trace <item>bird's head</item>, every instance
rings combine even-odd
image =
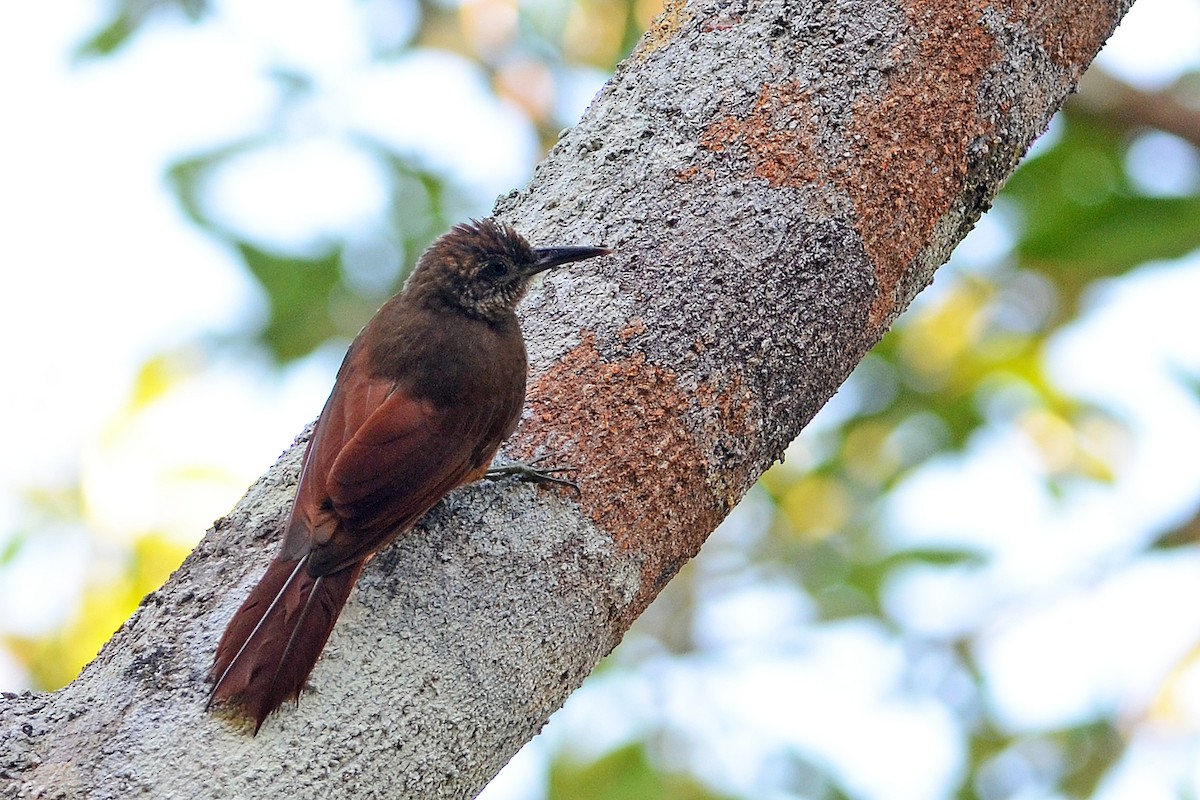
[[[539,273],[560,265],[610,253],[608,249],[601,247],[534,248],[510,226],[490,218],[457,225],[434,242],[422,256],[406,288],[406,293],[449,304],[469,315],[485,319],[495,319],[511,314],[528,289],[531,278]]]

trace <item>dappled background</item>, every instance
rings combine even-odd
[[[1200,273],[1200,1],[1139,0],[1096,68],[947,267],[812,424],[559,714],[484,793],[487,800],[782,798],[1189,798],[1200,792]],[[0,463],[0,690],[63,686],[320,409],[345,346],[434,236],[521,183],[661,8],[656,0],[320,0],[128,2],[6,5],[1,11],[4,127],[0,157],[0,235],[6,281],[0,327],[6,445]]]

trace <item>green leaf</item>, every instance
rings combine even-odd
[[[896,566],[915,563],[937,566],[982,566],[987,560],[985,555],[979,551],[968,549],[942,548],[918,548],[903,551],[890,555],[885,562],[890,566]]]
[[[1200,541],[1200,509],[1198,512],[1179,526],[1158,534],[1148,546],[1147,550],[1170,550],[1194,546]]]
[[[107,24],[78,46],[73,54],[74,58],[80,60],[110,55],[126,43],[131,36],[139,27],[141,19],[122,11]]]
[[[27,535],[23,534],[16,534],[8,537],[0,547],[0,567],[10,563],[17,557],[27,541]]]
[[[152,3],[141,0],[125,0],[117,5],[113,18],[75,48],[73,58],[77,60],[109,56],[126,44],[134,34],[138,32],[153,12],[171,6],[181,11],[187,19],[194,22],[200,19],[209,8],[205,0],[158,0]]]
[[[286,362],[306,355],[325,341],[341,332],[332,319],[330,313],[331,299],[341,282],[341,247],[333,247],[313,257],[279,256],[242,240],[236,245],[247,267],[265,291],[269,305],[269,318],[261,333],[261,341],[279,362]]]
[[[1110,719],[1100,719],[1055,733],[1052,737],[1063,750],[1062,762],[1066,768],[1066,774],[1061,777],[1060,786],[1065,796],[1075,798],[1089,798],[1094,795],[1099,784],[1121,757],[1126,749],[1126,739]]]
[[[182,210],[189,219],[207,232],[220,238],[227,238],[229,233],[216,224],[204,213],[201,200],[205,178],[209,171],[235,156],[264,145],[267,140],[260,137],[251,137],[243,140],[182,159],[170,165],[166,177]]]
[[[1126,139],[1118,133],[1077,116],[1066,116],[1062,138],[1050,149],[1025,163],[1009,182],[1000,196],[1019,213],[1022,231],[1015,250],[1020,257],[1044,269],[1052,279],[1057,277],[1069,300],[1095,278],[1122,274],[1151,260],[1178,258],[1200,247],[1200,197],[1152,197],[1139,194],[1128,179],[1124,166]]]
[[[1200,198],[1155,198],[1115,195],[1096,207],[1073,207],[1067,204],[1032,228],[1019,244],[1018,253],[1025,258],[1050,265],[1059,273],[1084,273],[1088,279],[1124,273],[1150,260],[1179,258],[1200,247]]]
[[[713,793],[691,778],[661,771],[651,764],[643,743],[634,743],[614,751],[593,762],[580,764],[565,760],[557,760],[551,765],[547,800],[718,800],[721,796]]]

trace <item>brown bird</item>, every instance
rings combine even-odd
[[[219,644],[210,677],[215,682],[208,702],[236,707],[255,722],[255,731],[283,701],[299,695],[363,566],[377,551],[411,527],[451,489],[484,476],[498,448],[516,427],[524,401],[528,358],[515,310],[534,275],[556,266],[609,253],[602,247],[533,248],[508,225],[487,219],[457,226],[430,245],[403,289],[377,312],[351,345],[307,447],[300,481],[280,552],[230,622]]]

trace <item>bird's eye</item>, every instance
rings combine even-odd
[[[484,276],[495,279],[502,278],[508,274],[509,270],[508,264],[502,260],[494,259],[485,263],[481,271]]]

